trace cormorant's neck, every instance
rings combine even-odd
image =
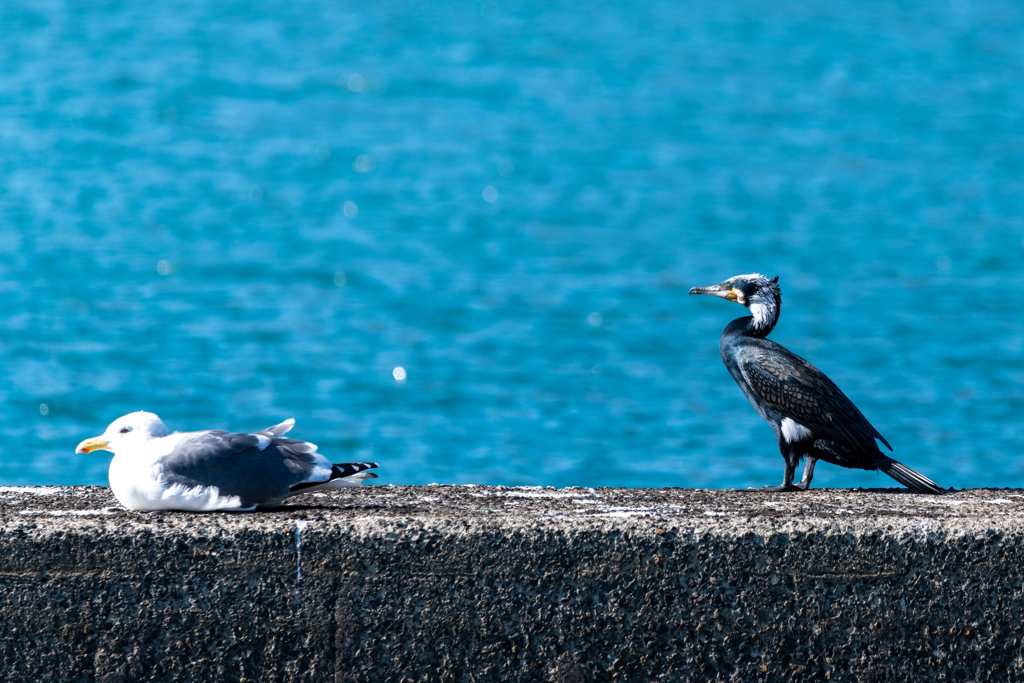
[[[747,331],[750,336],[760,338],[765,338],[772,330],[778,321],[780,312],[780,307],[776,301],[761,299],[751,302],[749,308],[752,314],[747,327]]]
[[[771,332],[779,319],[780,305],[774,301],[754,300],[749,307],[752,316],[736,319],[726,327],[725,333],[730,335],[764,338]]]

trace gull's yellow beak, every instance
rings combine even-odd
[[[90,453],[94,451],[107,449],[109,442],[99,437],[95,438],[87,439],[79,444],[76,449],[75,453]]]

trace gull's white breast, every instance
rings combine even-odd
[[[167,437],[155,438],[132,446],[129,452],[116,453],[110,464],[109,473],[110,486],[117,499],[127,508],[141,511],[164,510],[208,511],[219,510],[241,510],[241,500],[236,496],[221,496],[216,486],[198,486],[189,488],[181,485],[170,485],[164,476],[160,460],[172,451],[179,440],[188,434],[173,434]]]

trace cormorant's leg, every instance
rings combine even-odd
[[[757,492],[786,492],[802,490],[800,487],[793,484],[793,480],[798,459],[795,449],[790,448],[784,453],[786,461],[784,473],[784,480],[781,486],[766,486],[759,488],[742,489],[742,490]]]
[[[806,458],[806,463],[804,473],[801,482],[795,485],[796,488],[800,490],[808,490],[813,477],[813,473],[817,458],[809,455]]]

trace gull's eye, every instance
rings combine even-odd
[[[131,428],[129,427],[123,427],[120,431],[121,434],[125,434],[131,431]]]

